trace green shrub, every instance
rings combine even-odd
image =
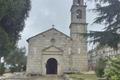
[[[17,72],[16,71],[16,67],[14,66],[12,66],[9,68],[11,73]]]
[[[4,74],[5,70],[4,64],[2,62],[0,65],[0,76],[2,76]]]
[[[80,78],[77,79],[80,80],[84,80],[86,79]]]
[[[96,65],[96,69],[95,70],[97,77],[103,77],[104,75],[104,70],[106,66],[106,60],[102,58],[101,58],[97,61]]]
[[[105,69],[105,75],[107,78],[107,80],[120,80],[120,56],[116,56],[116,57],[109,58],[108,62],[107,63],[107,67]]]
[[[102,68],[98,67],[97,69],[96,67],[95,73],[96,71],[96,75],[99,77],[102,77],[104,74],[104,68]]]

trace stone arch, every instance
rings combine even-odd
[[[55,58],[51,58],[47,60],[46,69],[46,74],[57,74],[57,70],[58,66],[57,64],[58,64],[57,60]]]

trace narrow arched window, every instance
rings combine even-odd
[[[79,20],[80,19],[82,18],[82,12],[79,8],[76,12],[77,13],[76,16]]]
[[[76,1],[78,2],[78,6],[79,5],[81,4],[81,0]]]

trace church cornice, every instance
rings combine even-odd
[[[74,5],[73,3],[72,8],[73,6],[78,7],[87,7],[87,5]]]
[[[69,27],[70,29],[71,27],[71,25],[73,24],[77,24],[80,25],[78,24],[85,25],[86,25],[87,27],[88,23],[71,23]]]

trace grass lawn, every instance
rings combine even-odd
[[[74,80],[98,80],[95,74],[69,74],[69,77],[73,79]]]

